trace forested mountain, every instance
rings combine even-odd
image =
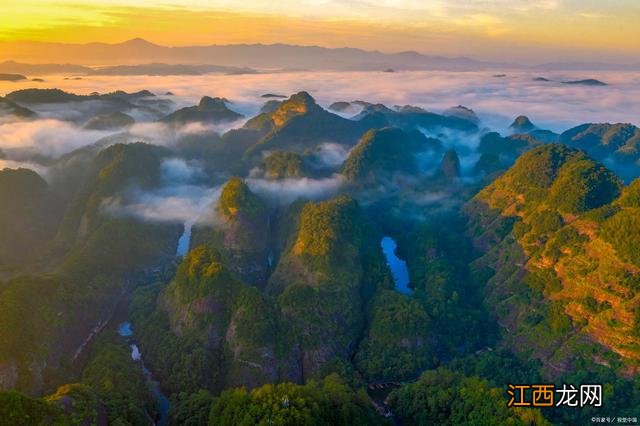
[[[637,367],[636,330],[640,324],[635,316],[638,265],[630,247],[639,243],[633,222],[635,204],[631,199],[638,184],[633,184],[621,192],[622,184],[614,174],[582,153],[559,145],[547,145],[533,150],[522,156],[510,170],[478,194],[467,207],[471,218],[470,226],[477,244],[488,252],[474,264],[478,269],[489,268],[495,275],[488,282],[487,293],[504,327],[510,330],[509,337],[542,361],[547,377],[570,370],[575,362],[606,363],[614,368],[633,372]]]
[[[207,96],[202,98],[197,106],[183,108],[168,115],[160,120],[168,123],[182,125],[195,122],[206,123],[220,123],[234,121],[242,118],[243,115],[229,109],[226,104],[227,100],[220,98],[212,98]]]
[[[0,205],[4,206],[0,212],[0,265],[4,266],[22,262],[29,259],[34,260],[32,256],[34,247],[42,247],[54,236],[56,227],[61,218],[62,210],[62,204],[45,180],[34,171],[22,168],[12,169],[7,169],[0,170]]]
[[[517,117],[506,136],[484,128],[475,112],[459,105],[439,115],[411,105],[391,107],[359,100],[349,119],[326,110],[306,92],[298,92],[219,135],[209,128],[192,134],[182,130],[196,123],[209,124],[242,119],[226,98],[203,97],[198,106],[179,109],[148,92],[77,95],[57,90],[26,90],[7,96],[15,107],[78,104],[82,113],[69,126],[101,134],[99,139],[59,156],[3,147],[2,157],[23,167],[0,169],[0,417],[16,424],[269,424],[388,424],[394,420],[406,424],[579,424],[610,411],[629,416],[640,403],[639,383],[640,287],[640,167],[631,157],[638,129],[624,124],[586,124],[558,135],[538,128],[526,117]],[[530,409],[507,408],[506,383],[602,383],[606,393],[603,407]],[[172,132],[170,137],[141,141],[133,130],[140,116],[143,124]]]

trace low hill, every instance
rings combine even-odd
[[[161,119],[162,122],[178,125],[182,125],[195,122],[208,123],[222,123],[236,121],[244,116],[228,108],[226,99],[216,97],[215,99],[207,96],[202,98],[197,106],[186,107],[172,113]]]
[[[607,83],[601,81],[596,79],[581,79],[583,80],[578,80],[564,81],[561,83],[565,84],[574,85],[595,86],[607,86]]]
[[[84,128],[91,130],[113,130],[127,128],[135,124],[135,120],[130,116],[121,112],[115,112],[111,113],[101,114],[95,116],[85,123]]]
[[[478,130],[477,122],[477,118],[470,114],[450,113],[443,115],[427,111],[419,107],[407,105],[393,109],[381,104],[366,104],[363,109],[355,118],[363,122],[369,122],[374,121],[378,123],[386,123],[383,125],[378,124],[377,127],[384,127],[384,125],[400,127],[407,130],[412,129],[421,129],[431,131],[445,129],[468,132],[474,132]]]
[[[0,81],[17,81],[26,80],[26,76],[19,74],[14,74],[0,73]]]
[[[15,102],[28,104],[47,103],[60,103],[87,100],[93,97],[89,96],[72,94],[59,89],[22,89],[10,93],[6,95],[6,98]]]

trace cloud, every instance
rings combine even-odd
[[[133,91],[148,89],[155,93],[174,92],[172,99],[176,108],[196,104],[203,95],[226,97],[231,101],[230,107],[250,117],[257,114],[264,101],[261,95],[268,92],[286,94],[307,90],[325,107],[336,101],[359,99],[391,106],[409,104],[420,106],[431,111],[438,112],[459,104],[472,108],[481,119],[481,126],[504,133],[515,116],[525,114],[540,127],[560,132],[584,122],[628,122],[639,124],[640,110],[640,77],[637,73],[615,72],[553,72],[497,70],[477,72],[447,72],[431,71],[384,73],[372,72],[296,72],[249,75],[159,76],[137,78],[101,76],[91,77],[78,81],[53,76],[47,81],[48,85],[81,94],[119,90]],[[113,133],[84,130],[62,120],[50,118],[32,121],[0,124],[0,149],[26,148],[55,156],[94,142]],[[196,123],[184,127],[174,128],[152,121],[140,121],[128,131],[132,135],[123,140],[143,139],[153,143],[170,146],[185,135],[223,132],[244,122],[240,121],[219,126]],[[564,85],[559,81],[596,78],[610,84],[604,87]],[[344,153],[337,153],[334,146],[321,147],[320,155],[328,161],[335,160],[334,165]],[[532,81],[537,76],[544,76],[555,81],[549,82]],[[494,78],[493,73],[507,73],[506,78]]]
[[[33,170],[37,173],[42,177],[46,179],[48,171],[48,168],[38,164],[31,162],[26,162],[0,159],[0,170],[7,168],[12,169],[25,168]]]
[[[484,126],[504,131],[518,114],[528,115],[535,122],[554,131],[561,131],[585,122],[637,122],[640,112],[640,105],[636,101],[640,93],[640,77],[635,73],[613,72],[558,72],[492,70],[479,72],[449,72],[427,71],[387,73],[365,72],[301,72],[232,76],[194,76],[187,85],[186,79],[169,78],[161,82],[181,96],[195,99],[205,93],[228,98],[234,102],[231,107],[249,116],[256,114],[264,100],[259,95],[268,92],[289,94],[306,89],[325,107],[336,101],[360,99],[375,103],[394,105],[414,104],[436,112],[460,104],[473,108],[483,121]],[[611,84],[605,87],[567,86],[557,81],[595,77]],[[541,75],[557,82],[540,83],[532,80]],[[506,72],[507,78],[494,78],[492,74]],[[210,87],[218,88],[215,92]]]
[[[559,132],[584,122],[629,122],[637,124],[640,116],[640,75],[622,72],[546,72],[498,70],[507,74],[505,78],[493,78],[494,72],[398,72],[394,73],[360,72],[297,72],[250,75],[216,75],[181,77],[143,77],[134,79],[119,77],[90,77],[80,82],[95,91],[106,92],[122,89],[128,91],[147,89],[157,93],[174,92],[175,107],[194,104],[204,95],[226,97],[232,101],[231,107],[249,117],[257,113],[265,100],[260,96],[266,92],[287,94],[308,90],[321,105],[327,106],[335,101],[359,99],[374,103],[383,103],[389,106],[411,104],[437,113],[459,104],[472,108],[481,120],[480,126],[505,133],[515,116],[525,114],[540,127]],[[104,202],[103,209],[110,214],[135,216],[146,220],[188,223],[216,223],[215,207],[221,188],[207,182],[203,164],[173,157],[162,164],[163,186],[153,191],[134,189]],[[0,148],[8,154],[9,159],[0,162],[0,167],[29,167],[46,176],[47,169],[29,162],[21,162],[12,152],[20,149],[57,157],[76,148],[91,144],[115,133],[85,130],[69,122],[51,118],[0,124]],[[301,197],[318,200],[336,195],[343,183],[341,175],[334,175],[323,179],[294,179],[272,180],[249,177],[246,181],[254,192],[282,204],[290,203]],[[220,126],[193,123],[179,128],[153,121],[141,121],[131,127],[128,134],[114,138],[110,142],[144,140],[169,147],[187,135],[208,135],[242,125],[241,121]],[[446,148],[455,148],[460,156],[464,176],[468,176],[477,158],[473,153],[480,136],[441,130],[436,134],[427,134],[441,139]],[[335,170],[348,157],[348,148],[331,143],[323,143],[313,152],[318,162]],[[432,174],[443,156],[425,153],[420,159],[424,176]],[[582,78],[597,78],[610,84],[604,88],[561,84],[565,80],[577,80]],[[53,78],[47,83],[71,91],[80,83],[70,80],[57,80]],[[441,202],[442,194],[425,194],[419,201],[426,204]],[[555,81],[543,82],[533,81],[540,75]]]
[[[318,165],[328,168],[334,169],[342,165],[349,155],[350,150],[343,145],[332,143],[323,143],[314,151],[313,156],[314,160],[319,163]]]
[[[163,161],[161,165],[161,171],[163,180],[166,184],[173,185],[191,182],[206,175],[199,164],[192,162],[188,162],[179,158],[171,158]]]
[[[213,223],[217,221],[215,214],[215,207],[221,191],[221,186],[210,186],[199,184],[205,176],[201,166],[195,162],[188,162],[179,158],[170,158],[164,160],[161,165],[161,169],[163,186],[151,191],[144,191],[135,187],[118,196],[109,198],[103,201],[102,208],[105,213],[117,216],[123,215],[136,217],[146,220],[164,222],[175,222],[192,224],[197,223]]]
[[[88,130],[69,122],[50,118],[30,121],[16,121],[0,123],[0,150],[4,150],[9,156],[16,155],[20,157],[25,157],[16,153],[37,154],[55,158],[79,148],[99,142],[105,147],[111,144],[120,143],[130,143],[140,141],[166,146],[172,146],[185,137],[191,135],[199,135],[204,136],[215,133],[221,133],[227,130],[231,125],[206,125],[199,123],[193,123],[178,128],[157,122],[136,123],[126,132],[118,130],[114,131],[104,131]]]
[[[114,197],[104,200],[102,206],[103,212],[116,216],[131,216],[151,221],[187,223],[191,224],[198,223],[210,223],[216,221],[215,212],[215,205],[220,194],[221,187],[209,187],[190,185],[172,185],[163,187],[155,191],[148,192],[133,190],[128,193],[125,199],[121,197]]]
[[[337,193],[343,182],[342,175],[335,175],[329,178],[317,179],[305,178],[295,179],[291,178],[279,180],[270,180],[251,178],[245,180],[252,191],[262,196],[282,204],[288,204],[300,198],[312,200],[319,200],[328,198]]]
[[[54,119],[44,119],[32,121],[22,121],[0,124],[0,149],[21,149],[33,151],[42,154],[57,157],[67,152],[95,142],[110,133],[101,131],[90,131],[79,128],[70,123]]]

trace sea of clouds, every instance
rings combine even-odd
[[[516,115],[527,115],[538,127],[560,132],[584,122],[628,122],[640,125],[640,74],[626,72],[490,72],[468,72],[419,71],[390,73],[374,72],[295,72],[243,75],[170,76],[128,77],[107,76],[85,77],[80,80],[66,80],[62,77],[50,76],[43,82],[0,82],[0,95],[27,87],[58,88],[78,94],[101,93],[123,90],[130,92],[146,89],[173,102],[173,109],[197,104],[202,96],[223,97],[229,99],[231,108],[246,117],[233,123],[215,126],[196,124],[175,128],[155,121],[162,115],[150,113],[147,107],[128,112],[138,120],[125,139],[129,141],[140,140],[169,146],[188,134],[221,133],[231,128],[241,126],[245,120],[257,114],[267,99],[260,97],[266,93],[288,95],[306,89],[324,108],[336,101],[362,100],[373,103],[383,103],[390,107],[397,105],[416,105],[435,112],[441,112],[453,106],[462,105],[473,109],[480,118],[480,127],[505,133]],[[82,102],[65,105],[42,105],[33,107],[40,116],[37,120],[21,122],[0,121],[0,149],[6,153],[24,150],[56,158],[70,151],[109,137],[115,133],[82,129],[82,120],[96,111],[96,102]],[[104,209],[138,216],[146,219],[194,222],[205,220],[221,188],[204,185],[197,180],[198,166],[174,161],[165,167],[166,185],[155,193],[139,192],[124,205],[121,200],[109,200]],[[340,176],[332,176],[322,179],[290,179],[274,182],[251,176],[247,181],[254,191],[267,195],[277,195],[286,203],[300,196],[317,199],[329,196],[337,191],[341,184]],[[327,141],[317,154],[321,160],[336,167],[348,153]],[[0,163],[0,167],[29,167],[46,176],[46,166],[7,155]],[[562,81],[585,79],[596,78],[609,84],[601,87],[562,84]],[[457,146],[472,148],[478,143],[478,137],[468,137],[464,141],[453,137]],[[464,170],[471,167],[470,157],[460,151]],[[535,77],[544,77],[553,81],[535,81]],[[438,159],[425,158],[425,162],[433,162]],[[506,77],[493,77],[498,73]]]
[[[288,95],[305,89],[325,107],[338,100],[362,100],[391,106],[412,104],[439,113],[452,106],[463,105],[473,109],[481,119],[481,126],[504,133],[515,116],[524,114],[540,127],[559,132],[586,122],[628,122],[640,125],[640,74],[628,72],[512,72],[499,79],[491,72],[464,72],[418,71],[392,73],[364,72],[296,72],[242,75],[167,76],[129,77],[85,77],[81,80],[66,80],[62,77],[49,76],[44,82],[0,82],[0,95],[27,87],[58,88],[80,94],[96,92],[104,93],[116,90],[135,91],[147,89],[174,103],[174,109],[196,104],[203,95],[225,97],[231,102],[229,106],[249,118],[257,113],[266,100],[260,96],[266,93]],[[91,102],[60,105],[44,105],[33,107],[43,119],[26,123],[0,123],[0,149],[19,146],[40,149],[55,155],[92,143],[104,136],[104,132],[87,131],[67,121],[82,114],[81,108],[96,108]],[[172,143],[182,133],[212,131],[222,132],[242,125],[244,120],[219,126],[192,125],[185,129],[172,130],[153,122],[157,118],[141,110],[131,112],[139,122],[130,132],[157,143]],[[601,87],[564,84],[560,82],[585,78],[596,78],[609,84]],[[549,82],[533,81],[540,76],[553,80]],[[174,96],[164,96],[169,90]]]

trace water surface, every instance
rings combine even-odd
[[[403,294],[410,295],[413,291],[409,286],[409,274],[406,262],[398,257],[395,252],[397,245],[396,241],[392,238],[388,236],[384,236],[381,241],[381,246],[394,280],[396,290]]]
[[[179,239],[176,252],[176,256],[182,256],[186,255],[189,250],[192,227],[192,223],[185,223],[183,233]]]
[[[159,413],[159,418],[155,425],[164,426],[168,424],[168,414],[170,407],[170,403],[168,398],[162,391],[160,387],[159,382],[155,380],[152,373],[144,364],[140,350],[133,338],[133,330],[129,321],[121,323],[118,327],[118,334],[126,339],[131,349],[131,356],[132,360],[140,362],[149,387],[155,399]]]

